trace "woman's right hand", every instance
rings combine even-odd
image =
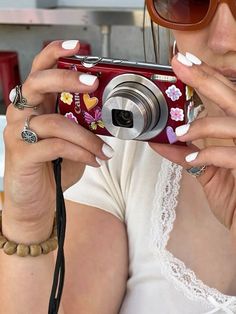
[[[64,49],[61,41],[57,41],[50,44],[36,56],[29,75],[22,87],[22,94],[30,105],[38,106],[37,110],[30,109],[18,110],[10,103],[6,114],[7,125],[4,131],[5,151],[5,171],[4,180],[5,202],[4,215],[8,223],[9,230],[6,232],[11,233],[11,222],[12,228],[18,224],[22,226],[38,226],[52,221],[55,208],[55,187],[52,160],[63,157],[62,170],[62,184],[64,190],[79,180],[83,174],[86,165],[99,167],[98,159],[105,160],[111,157],[112,149],[103,142],[99,137],[61,115],[54,113],[56,97],[58,93],[65,91],[73,92],[90,93],[96,90],[99,84],[98,79],[92,76],[87,84],[82,83],[80,79],[81,73],[75,71],[65,70],[55,68],[58,58],[74,55],[79,52],[79,42],[70,42],[70,48],[74,43],[73,49]],[[30,128],[36,132],[39,138],[38,142],[34,144],[27,144],[21,138],[21,134],[26,118],[33,114],[37,115],[30,120]]]

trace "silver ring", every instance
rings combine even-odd
[[[14,106],[16,108],[20,110],[24,110],[24,108],[28,108],[32,109],[37,110],[38,106],[34,106],[30,105],[27,103],[27,99],[23,97],[22,92],[22,85],[18,85],[13,89],[12,89],[9,95],[9,98],[12,103]]]
[[[32,117],[37,115],[30,115],[26,120],[24,126],[24,127],[21,133],[21,137],[24,142],[29,144],[33,144],[38,142],[38,136],[34,131],[30,129],[29,124]]]
[[[195,177],[198,177],[204,173],[205,173],[207,167],[208,166],[204,165],[199,167],[193,167],[185,170],[188,172],[188,173]]]

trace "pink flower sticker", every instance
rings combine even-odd
[[[65,117],[74,122],[78,124],[78,120],[77,119],[72,112],[68,112],[70,113],[66,113],[65,116]]]
[[[182,95],[182,94],[179,88],[178,89],[175,85],[171,85],[166,91],[167,96],[173,101],[175,101],[179,99]]]
[[[183,121],[184,119],[184,113],[183,109],[177,108],[171,108],[170,115],[171,115],[171,119],[175,121]]]

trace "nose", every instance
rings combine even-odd
[[[219,54],[227,54],[225,53],[236,51],[236,21],[231,11],[229,6],[225,3],[219,4],[215,15],[209,26],[210,28],[208,39],[208,46],[214,53]]]

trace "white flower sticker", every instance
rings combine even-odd
[[[170,115],[171,115],[171,119],[175,121],[183,121],[184,119],[184,113],[183,109],[177,108],[171,108]]]
[[[177,101],[182,95],[182,94],[179,88],[178,89],[175,85],[171,85],[166,91],[167,96],[173,101]]]

